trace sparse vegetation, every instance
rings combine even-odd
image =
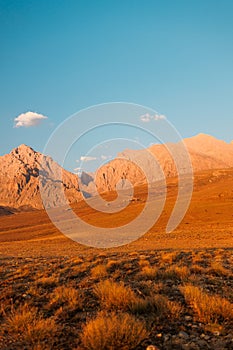
[[[30,349],[35,350],[54,350],[95,349],[101,350],[130,349],[145,350],[148,344],[155,344],[159,350],[169,350],[184,346],[188,349],[188,344],[207,332],[209,348],[214,349],[218,337],[225,341],[226,349],[230,349],[233,344],[229,337],[233,323],[232,272],[233,274],[231,250],[206,251],[180,251],[148,251],[131,255],[119,252],[117,260],[115,253],[95,254],[87,254],[86,259],[79,257],[46,258],[12,259],[0,260],[0,270],[2,281],[0,288],[0,348],[6,350]],[[188,338],[193,334],[193,338]]]

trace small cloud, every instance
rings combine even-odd
[[[100,156],[101,160],[107,160],[112,158],[112,156],[108,155],[102,155]]]
[[[80,161],[85,162],[93,161],[97,159],[96,157],[88,156],[81,156],[80,159]]]
[[[153,115],[151,115],[148,113],[145,114],[140,116],[140,120],[143,122],[149,122],[153,120],[157,121],[161,120],[165,120],[166,118],[166,116],[162,114],[157,113]]]
[[[165,120],[166,118],[166,116],[162,114],[154,114],[156,115],[152,116],[152,119],[157,121],[158,120]]]
[[[145,114],[140,116],[141,121],[144,122],[149,122],[151,119],[151,117],[149,113],[147,113]]]
[[[107,156],[103,155],[101,155],[101,159],[103,160],[107,160],[109,158]]]
[[[30,127],[38,125],[43,120],[48,118],[48,117],[41,114],[39,114],[35,112],[28,111],[28,112],[21,114],[14,119],[15,124],[14,126],[15,128],[24,127]]]

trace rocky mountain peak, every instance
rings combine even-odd
[[[54,205],[59,203],[58,183],[63,186],[67,198],[70,202],[74,202],[80,199],[81,195],[79,189],[78,180],[77,176],[63,169],[54,161],[50,157],[44,156],[40,153],[35,151],[30,147],[24,144],[22,144],[10,152],[10,153],[0,157],[0,181],[1,185],[0,198],[0,206],[7,206],[15,208],[26,206],[30,206],[35,208],[42,209],[43,207],[40,194],[39,175],[41,175],[43,186],[47,188],[48,196],[54,200]],[[62,171],[62,179],[59,178]]]
[[[36,152],[35,152],[33,148],[24,144],[22,144],[16,148],[13,149],[10,153],[19,157],[22,156],[26,156],[26,155],[30,156],[34,156]]]

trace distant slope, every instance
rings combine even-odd
[[[233,248],[233,217],[232,213],[233,197],[233,168],[225,170],[209,170],[201,172],[195,175],[193,196],[187,213],[177,229],[170,234],[166,233],[166,226],[177,198],[177,179],[169,178],[167,182],[168,194],[164,209],[159,219],[146,235],[139,240],[123,247],[120,247],[118,251],[126,251],[168,249],[178,249],[221,248]],[[65,237],[53,224],[44,210],[36,210],[29,212],[20,212],[14,217],[7,215],[0,217],[0,256],[24,256],[28,257],[33,255],[40,256],[62,256],[66,255],[76,256],[87,252],[86,247],[81,246]],[[109,228],[115,226],[122,226],[134,220],[143,211],[147,197],[147,186],[143,185],[136,189],[138,201],[130,201],[128,206],[123,210],[116,207],[117,211],[112,214],[98,212],[90,207],[87,202],[81,201],[72,205],[73,210],[81,219],[94,226]],[[108,201],[112,201],[114,193],[106,193],[103,197]],[[157,206],[157,196],[151,199]],[[95,201],[94,197],[88,201]],[[99,250],[95,250],[98,255]]]
[[[115,190],[116,184],[121,182],[123,187],[124,185],[122,179],[127,179],[131,181],[133,185],[139,185],[146,182],[145,174],[134,164],[132,163],[134,160],[138,161],[150,172],[152,173],[150,161],[147,160],[147,155],[148,151],[154,155],[161,167],[166,178],[177,176],[177,169],[173,158],[165,145],[153,145],[147,150],[126,150],[118,155],[122,159],[115,159],[102,167],[97,173],[96,180],[97,187],[100,192]],[[205,170],[217,169],[221,169],[233,167],[233,143],[228,144],[208,135],[200,134],[198,135],[184,140],[184,144],[185,144],[189,153],[193,169],[195,173]],[[180,152],[179,144],[171,144],[169,145],[176,154],[181,164],[182,164],[182,155]],[[154,172],[153,177],[153,181],[161,180],[161,174],[158,172]],[[184,166],[183,171],[188,173],[188,169],[185,169],[185,162],[183,162]]]
[[[209,135],[199,134],[193,137],[184,139],[184,141],[190,152],[194,152],[197,154],[205,156],[212,160],[211,167],[211,169],[216,168],[217,162],[222,165],[222,168],[226,168],[233,167],[233,143],[226,143],[225,141],[219,140]],[[198,170],[203,170],[198,168],[198,164],[194,164]]]

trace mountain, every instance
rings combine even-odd
[[[23,207],[32,207],[38,209],[42,209],[43,207],[39,189],[39,172],[41,172],[42,182],[42,186],[45,186],[44,190],[50,196],[55,204],[59,204],[59,197],[57,194],[58,186],[62,186],[67,198],[70,202],[74,202],[80,200],[82,196],[79,190],[78,180],[77,176],[61,168],[57,163],[53,161],[51,157],[43,156],[40,152],[35,152],[32,148],[25,145],[21,145],[10,152],[10,153],[0,157],[0,205],[3,207],[12,207],[16,208]],[[62,172],[62,181],[56,181],[56,179],[60,171]],[[50,186],[47,186],[49,181]]]
[[[80,178],[73,174],[63,169],[48,156],[44,156],[40,153],[35,151],[30,147],[22,145],[14,149],[8,154],[0,157],[0,206],[2,206],[1,213],[10,212],[12,211],[4,208],[22,208],[27,209],[27,207],[42,209],[43,205],[41,200],[39,186],[39,172],[45,196],[52,200],[53,205],[64,205],[59,192],[62,186],[67,200],[73,203],[83,199],[80,188],[86,198],[96,193],[96,188],[100,192],[114,191],[117,184],[119,189],[127,189],[129,181],[134,186],[139,186],[147,182],[146,176],[142,169],[145,169],[149,175],[149,184],[162,179],[162,173],[167,178],[177,176],[177,169],[173,158],[165,145],[156,144],[151,146],[146,150],[126,150],[120,153],[117,158],[109,162],[103,166],[94,174],[82,173]],[[191,162],[195,173],[205,170],[220,169],[225,169],[233,167],[233,143],[227,143],[217,139],[209,135],[199,134],[199,135],[189,138],[183,140],[189,152]],[[182,173],[190,172],[190,170],[186,165],[181,143],[174,144],[170,143],[169,148],[175,154],[176,162],[180,164]],[[157,159],[156,165],[151,160],[152,155]],[[62,179],[59,181],[59,173],[62,172]],[[94,178],[96,186],[94,184]]]
[[[124,188],[124,179],[128,179],[135,186],[142,184],[146,182],[145,174],[134,164],[132,162],[142,165],[142,168],[151,174],[149,182],[158,181],[162,179],[161,172],[152,170],[152,164],[150,158],[147,154],[151,153],[156,158],[166,178],[177,176],[177,169],[173,158],[165,145],[156,144],[151,146],[146,150],[126,150],[118,155],[119,158],[113,160],[102,167],[96,175],[96,183],[97,187],[100,192],[115,190],[117,184],[121,184]],[[196,173],[204,170],[217,169],[221,169],[233,167],[233,143],[228,144],[209,135],[199,134],[200,135],[185,139],[183,141],[188,150],[194,173]],[[190,172],[186,164],[181,143],[174,144],[170,143],[168,146],[176,156],[177,163],[181,164],[183,173],[187,173]]]
[[[215,167],[219,164],[215,163],[217,162],[223,167],[221,168],[226,168],[233,167],[233,142],[229,143],[229,144],[224,141],[216,139],[212,136],[204,134],[199,134],[193,137],[184,139],[186,145],[189,150],[203,156],[209,157],[213,163],[210,163],[211,168]],[[195,165],[198,170],[198,165],[195,163]]]

